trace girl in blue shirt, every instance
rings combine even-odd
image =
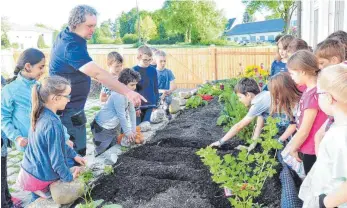
[[[65,131],[62,123],[58,115],[56,114],[58,110],[64,110],[65,106],[70,100],[71,89],[70,84],[65,78],[56,76],[45,78],[42,85],[38,84],[34,85],[32,92],[32,102],[33,106],[31,116],[31,127],[29,131],[28,143],[21,166],[21,169],[18,178],[18,183],[23,190],[29,191],[33,192],[33,199],[38,197],[49,198],[48,189],[50,184],[58,180],[65,182],[70,182],[78,176],[81,168],[77,168],[71,173],[67,162],[67,158],[72,158],[81,165],[85,165],[85,161],[83,157],[78,156],[72,148],[65,143]]]
[[[27,138],[30,125],[31,97],[31,90],[35,83],[36,84],[38,79],[43,75],[45,66],[45,56],[41,51],[33,48],[29,48],[22,53],[19,58],[14,72],[14,76],[10,82],[11,82],[4,87],[1,93],[1,128],[9,140],[15,143],[18,150],[23,151],[28,142]]]

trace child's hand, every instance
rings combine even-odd
[[[16,140],[21,147],[23,147],[27,146],[28,142],[27,138],[22,137],[18,137]]]
[[[79,175],[81,173],[82,169],[81,167],[76,167],[78,166],[74,167],[73,178],[74,179],[76,179]]]
[[[131,144],[132,143],[135,141],[136,137],[136,133],[129,133],[131,134],[127,135],[127,138]]]
[[[73,148],[74,144],[71,140],[67,140],[66,144],[70,147]]]
[[[86,165],[86,161],[83,157],[77,156],[74,158],[75,161],[83,166],[85,166]]]
[[[222,144],[218,141],[214,142],[208,146],[212,147],[220,147],[221,145]]]
[[[141,116],[141,110],[137,110],[136,112],[136,116],[139,117]]]
[[[302,161],[299,156],[298,154],[298,150],[296,150],[292,148],[289,149],[289,154],[293,157],[299,162],[303,162]]]

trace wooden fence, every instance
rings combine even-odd
[[[167,55],[167,68],[172,70],[176,78],[176,82],[179,88],[194,88],[196,85],[201,84],[208,80],[226,79],[242,75],[244,66],[256,64],[258,65],[263,64],[265,69],[270,69],[272,63],[277,49],[273,47],[269,48],[233,48],[211,47],[206,48],[187,48],[163,49]],[[93,60],[104,69],[107,69],[107,54],[111,51],[118,51],[124,56],[124,67],[133,67],[137,62],[137,58],[136,49],[117,49],[113,50],[107,49],[97,50],[93,49],[89,49],[89,53]],[[50,51],[45,49],[46,61],[48,66],[50,55]],[[17,60],[21,51],[16,51],[14,54],[14,60]]]

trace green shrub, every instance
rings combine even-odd
[[[116,44],[123,44],[123,42],[121,38],[116,38],[113,43]]]
[[[138,42],[139,38],[138,37],[136,34],[125,34],[122,39],[123,43],[126,44],[133,44],[137,42]]]
[[[228,43],[228,41],[224,39],[215,39],[213,40],[204,40],[200,41],[200,44],[205,45],[218,45],[220,46],[229,44]]]

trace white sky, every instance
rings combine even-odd
[[[1,16],[5,16],[9,18],[10,22],[16,23],[22,25],[32,25],[36,23],[41,23],[52,27],[59,30],[63,24],[67,22],[68,18],[69,12],[73,7],[79,4],[87,4],[96,8],[99,14],[98,19],[98,23],[108,19],[115,19],[120,15],[122,11],[128,12],[128,11],[136,6],[136,0],[60,0],[56,1],[48,0],[1,0],[0,12]],[[240,0],[215,0],[218,9],[223,9],[226,18],[230,18],[237,17],[236,24],[241,23],[245,7]],[[164,0],[138,0],[139,9],[142,10],[153,11],[161,8],[163,4]],[[262,14],[257,14],[256,18],[258,21],[263,19]]]

